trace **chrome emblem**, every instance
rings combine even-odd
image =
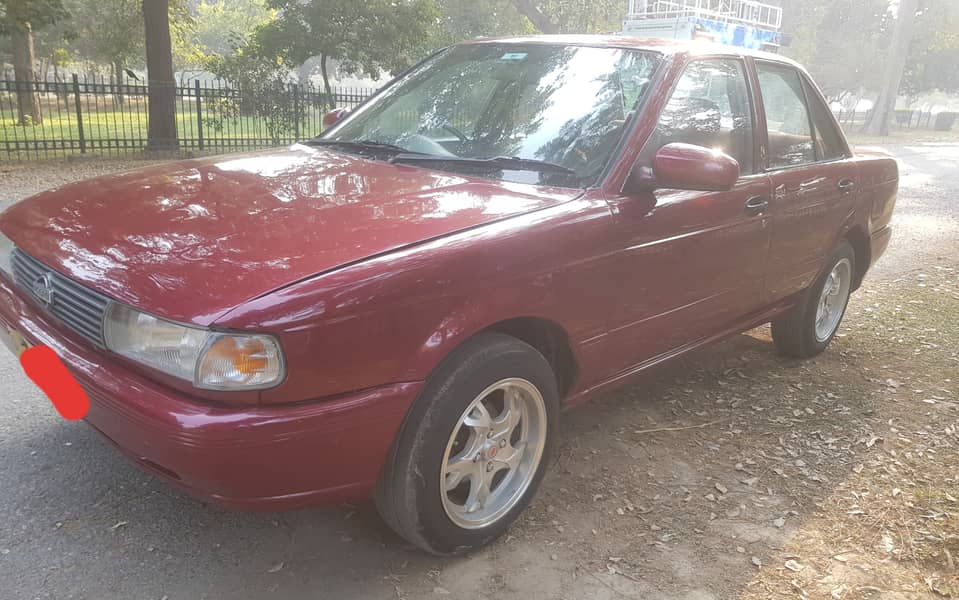
[[[45,305],[49,307],[54,301],[54,290],[51,276],[49,273],[41,276],[35,280],[32,286],[33,294]]]

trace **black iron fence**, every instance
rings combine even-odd
[[[907,109],[896,109],[894,113],[893,124],[899,128],[924,129],[939,131],[947,131],[951,129],[959,117],[959,113],[951,112],[936,112]],[[840,110],[834,112],[838,120],[847,132],[856,132],[864,126],[869,117],[871,110],[862,111]]]
[[[104,79],[74,76],[70,80],[55,82],[31,82],[0,80],[0,160],[21,160],[82,154],[133,156],[141,154],[147,146],[148,113],[146,84],[116,84]],[[353,109],[372,95],[375,89],[334,87],[332,95],[311,85],[288,85],[264,88],[245,88],[225,82],[195,80],[174,88],[177,145],[180,153],[222,153],[288,144],[322,133],[324,115],[334,107]]]

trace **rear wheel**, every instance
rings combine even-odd
[[[800,358],[808,358],[821,353],[835,336],[844,315],[852,287],[855,270],[855,254],[850,244],[845,241],[831,254],[824,272],[805,293],[800,302],[785,315],[772,323],[772,337],[777,348],[783,355]]]
[[[529,503],[541,481],[554,445],[558,422],[559,400],[554,373],[543,356],[526,343],[500,333],[484,333],[473,338],[452,354],[429,379],[425,389],[411,409],[377,485],[375,501],[386,522],[405,539],[435,554],[455,554],[485,545],[503,533]]]

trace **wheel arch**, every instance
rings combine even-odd
[[[544,357],[554,374],[561,402],[573,391],[578,378],[580,362],[577,357],[575,348],[565,327],[557,321],[544,316],[523,315],[490,320],[474,319],[467,325],[462,314],[446,318],[438,331],[457,323],[455,336],[439,336],[435,331],[415,356],[413,369],[419,370],[427,379],[469,341],[482,334],[492,332],[510,336],[530,345]]]
[[[868,269],[871,262],[871,256],[870,239],[862,226],[857,225],[850,228],[843,237],[852,246],[855,256],[855,270],[852,285],[852,291],[859,288]]]
[[[518,339],[530,345],[544,356],[554,373],[561,400],[566,398],[576,382],[578,371],[578,364],[567,332],[559,323],[545,318],[526,316],[507,319],[492,324],[482,330],[502,333]]]

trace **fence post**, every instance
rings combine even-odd
[[[201,90],[200,81],[198,78],[195,82],[196,108],[197,118],[198,145],[198,149],[202,151],[204,149],[203,126]]]
[[[72,77],[76,116],[77,118],[78,131],[80,150],[81,154],[85,154],[86,149],[83,124],[79,82],[77,74],[75,72]]]
[[[293,109],[294,131],[294,142],[299,141],[300,137],[300,125],[299,102],[299,87],[298,83],[293,83]]]

